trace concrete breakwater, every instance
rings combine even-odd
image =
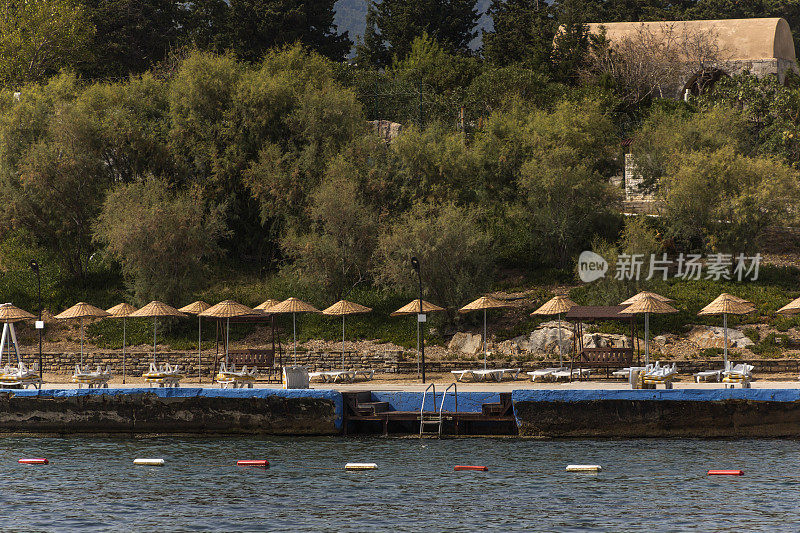
[[[340,433],[342,396],[335,391],[315,390],[243,389],[232,390],[189,388],[172,389],[36,390],[0,390],[0,433],[75,434],[205,434],[331,435]]]
[[[357,424],[351,423],[347,434],[387,432],[382,417],[396,426],[387,433],[416,433],[422,393],[381,391],[348,393],[328,390],[239,389],[234,390],[183,388],[175,389],[39,390],[0,390],[0,434],[26,433],[39,434],[183,434],[340,435],[364,405],[371,411]],[[800,437],[800,389],[677,389],[667,390],[518,390],[506,395],[489,392],[463,392],[458,395],[457,412],[462,416],[459,434],[515,434],[527,437],[558,438],[722,437]],[[425,408],[427,413],[440,408],[442,396],[439,392],[435,401],[429,394]],[[447,396],[443,410],[448,413],[456,412],[455,397]],[[444,431],[451,434],[453,417]],[[517,430],[508,433],[508,423]]]
[[[708,438],[721,437],[800,437],[800,389],[675,389],[671,390],[518,390],[511,393],[520,435],[551,438],[597,438],[682,437]]]

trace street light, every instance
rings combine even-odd
[[[38,313],[38,320],[36,326],[38,332],[39,344],[39,361],[40,379],[43,378],[42,340],[42,328],[43,330],[42,315],[41,290],[41,283],[40,268],[36,260],[31,260],[29,263],[30,267],[37,276]]]
[[[412,267],[418,276],[419,292],[419,312],[417,315],[418,327],[422,317],[422,291],[421,272],[420,263],[417,257],[411,257],[411,263]],[[422,381],[423,385],[426,381],[425,368],[424,333],[424,328],[422,328],[422,333],[420,336],[420,352]]]

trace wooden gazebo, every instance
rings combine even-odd
[[[565,319],[573,323],[573,341],[572,368],[606,368],[608,374],[609,368],[631,366],[633,361],[633,343],[636,338],[636,326],[635,315],[620,313],[629,306],[572,306],[565,315]],[[628,322],[630,326],[631,347],[586,348],[583,344],[583,322],[609,321],[608,320]],[[639,349],[637,341],[637,364],[639,364]]]

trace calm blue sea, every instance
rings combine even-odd
[[[0,528],[15,531],[381,531],[470,531],[474,530],[555,531],[749,531],[797,530],[800,526],[800,442],[788,440],[590,440],[546,441],[492,438],[451,440],[308,438],[170,438],[130,439],[13,437],[0,439]],[[598,475],[565,473],[569,463],[598,463],[605,469]],[[235,467],[235,459],[268,458],[273,466],[267,470]],[[346,472],[343,468],[346,461],[377,462],[377,472]],[[167,461],[164,467],[133,467],[136,457],[161,457]],[[745,477],[707,477],[707,469],[744,469]],[[19,457],[49,457],[49,466],[17,465]],[[453,472],[456,464],[487,465],[490,472]]]

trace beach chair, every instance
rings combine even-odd
[[[454,370],[450,372],[455,376],[457,381],[462,382],[468,379],[472,381],[476,381],[477,379],[475,375],[475,370]]]
[[[220,369],[215,379],[219,383],[221,388],[253,388],[256,379],[258,374],[257,368],[252,368],[249,372],[245,364],[240,371],[236,371],[235,364],[228,369],[223,361],[220,365]]]
[[[656,388],[659,384],[663,385],[667,389],[672,389],[672,382],[677,373],[677,368],[675,362],[674,364],[661,367],[659,362],[656,362],[652,369],[648,369],[641,374],[642,384],[642,388]]]
[[[360,378],[366,381],[370,381],[373,379],[375,371],[371,369],[367,370],[366,368],[361,370],[355,370],[355,374],[354,378],[356,379]]]
[[[706,371],[701,371],[693,374],[696,383],[700,383],[702,381],[708,381],[721,382],[724,370],[708,370]]]
[[[0,387],[17,388],[27,388],[29,385],[41,390],[42,381],[38,373],[38,364],[35,364],[30,370],[21,360],[16,366],[6,365],[0,374]]]
[[[108,388],[108,383],[112,376],[108,366],[104,369],[99,365],[97,366],[96,371],[92,372],[82,369],[80,365],[76,365],[75,372],[72,377],[72,382],[77,384],[79,389],[85,384],[88,388]]]
[[[571,369],[567,368],[563,368],[558,370],[557,370],[551,374],[554,381],[557,381],[561,379],[568,380],[576,379],[589,378],[591,370],[587,368],[575,368]]]
[[[159,367],[154,363],[150,363],[149,371],[143,375],[145,381],[151,388],[155,385],[159,387],[178,387],[180,382],[183,377],[181,366],[177,365],[173,366],[168,364],[165,364]]]
[[[737,382],[743,388],[751,388],[752,372],[755,366],[742,363],[734,365],[729,362],[727,370],[723,372],[723,376],[722,380],[726,388],[729,384],[732,389]]]

